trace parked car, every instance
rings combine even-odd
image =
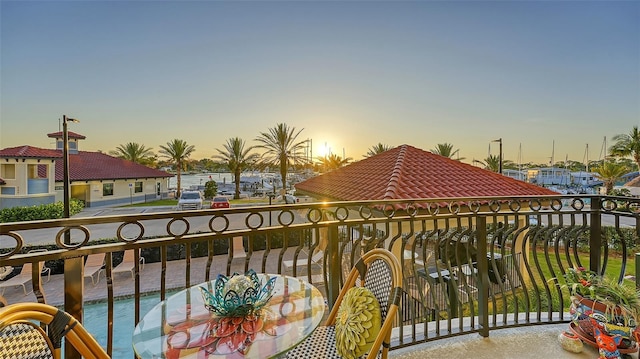
[[[177,205],[178,210],[197,210],[202,209],[203,203],[203,199],[202,194],[198,191],[183,191],[180,196],[178,203],[178,207]]]
[[[218,196],[213,198],[210,208],[212,209],[225,208],[230,208],[230,204],[228,199],[226,197]]]

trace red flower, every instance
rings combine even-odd
[[[167,337],[167,343],[169,347],[169,351],[172,355],[184,349],[200,348],[198,357],[205,356],[209,354],[218,354],[227,355],[235,353],[243,354],[255,339],[257,334],[261,332],[270,336],[277,336],[275,328],[283,318],[278,318],[268,310],[263,309],[260,315],[253,314],[243,317],[218,317],[209,313],[193,317],[185,322],[176,325],[171,328]]]

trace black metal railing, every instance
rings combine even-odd
[[[624,282],[626,274],[636,272],[635,262],[630,260],[638,245],[640,201],[634,198],[594,196],[548,196],[544,197],[500,197],[318,203],[140,214],[0,224],[0,266],[18,267],[30,262],[34,267],[29,284],[35,295],[25,297],[20,287],[4,289],[7,302],[31,300],[63,305],[64,309],[81,320],[87,302],[101,300],[107,308],[105,347],[110,354],[114,352],[114,327],[121,325],[114,314],[114,301],[128,295],[133,301],[135,324],[144,314],[140,303],[145,293],[155,292],[162,301],[173,289],[183,288],[214,279],[217,273],[229,274],[253,269],[259,272],[286,274],[305,278],[320,288],[330,306],[337,296],[345,274],[364,252],[377,247],[387,248],[400,258],[403,265],[404,295],[391,346],[397,348],[456,335],[477,332],[486,337],[491,330],[505,327],[567,322],[568,298],[562,287],[562,275],[569,267],[584,266]],[[105,253],[104,280],[95,286],[84,279],[83,268],[86,255]],[[59,280],[57,287],[44,283],[37,268],[43,262]],[[133,254],[129,270],[121,274],[121,265],[126,251]],[[70,231],[72,244],[63,243],[65,231]],[[35,248],[47,248],[46,252],[28,253]]]

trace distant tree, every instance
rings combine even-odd
[[[495,172],[499,172],[500,159],[499,155],[489,155],[488,157],[483,160],[485,161],[478,160],[474,160],[473,162],[481,165],[485,169]]]
[[[229,138],[224,145],[224,149],[215,149],[219,153],[213,157],[220,160],[227,165],[229,169],[234,175],[235,190],[234,199],[240,199],[240,178],[242,171],[249,168],[259,157],[256,153],[249,153],[256,148],[253,145],[245,149],[245,141],[237,137],[233,138]]]
[[[567,160],[559,162],[558,162],[554,165],[559,168],[563,168],[573,172],[576,172],[585,170],[585,165],[581,162],[571,160]]]
[[[196,148],[192,145],[188,145],[186,141],[178,139],[174,139],[165,145],[160,145],[160,153],[165,157],[169,159],[174,162],[176,166],[177,186],[176,197],[180,197],[181,187],[181,175],[183,168],[184,163],[194,151]]]
[[[329,156],[320,156],[317,158],[320,164],[321,168],[325,171],[329,171],[340,168],[348,164],[354,159],[348,157],[344,159],[334,154],[330,154]]]
[[[284,189],[287,189],[286,180],[289,166],[304,165],[307,161],[304,151],[306,148],[306,140],[297,141],[297,138],[303,129],[296,131],[295,127],[290,128],[287,124],[281,123],[270,129],[266,132],[262,132],[255,140],[261,144],[255,147],[260,148],[265,150],[262,156],[262,161],[263,165],[274,166],[278,166]]]
[[[391,147],[385,144],[379,143],[378,144],[373,146],[369,149],[367,153],[364,157],[371,157],[391,149]]]
[[[606,189],[606,194],[610,194],[615,184],[623,175],[627,173],[627,168],[622,164],[618,163],[614,161],[609,160],[603,162],[603,164],[593,169],[599,179],[603,181]]]
[[[447,143],[443,143],[441,144],[437,144],[436,148],[431,150],[432,153],[440,155],[448,158],[452,158],[452,160],[454,156],[459,153],[459,149],[454,150],[453,148],[453,144]],[[456,158],[456,160],[464,160],[464,158]]]
[[[152,151],[152,148],[148,148],[143,145],[137,143],[131,142],[127,142],[129,143],[119,145],[115,150],[109,151],[109,154],[113,156],[131,161],[140,164],[147,166],[153,166],[155,162],[155,155]]]
[[[640,170],[640,133],[638,129],[638,126],[634,126],[629,134],[619,134],[614,136],[613,139],[615,142],[610,149],[610,154],[614,156],[620,157],[624,157],[631,156],[636,165],[636,169]]]
[[[216,162],[209,158],[204,158],[197,161],[197,163],[196,168],[201,171],[207,172],[228,171],[227,167],[221,164]]]
[[[503,160],[503,169],[519,170],[520,168],[520,166],[514,162],[510,160]]]

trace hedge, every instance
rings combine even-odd
[[[64,212],[64,206],[63,202],[55,202],[57,203],[37,205],[26,207],[17,207],[5,208],[0,210],[0,223],[28,221],[54,219],[58,219],[63,218]],[[70,215],[72,216],[82,211],[84,207],[84,203],[76,199],[71,199],[70,204]]]

